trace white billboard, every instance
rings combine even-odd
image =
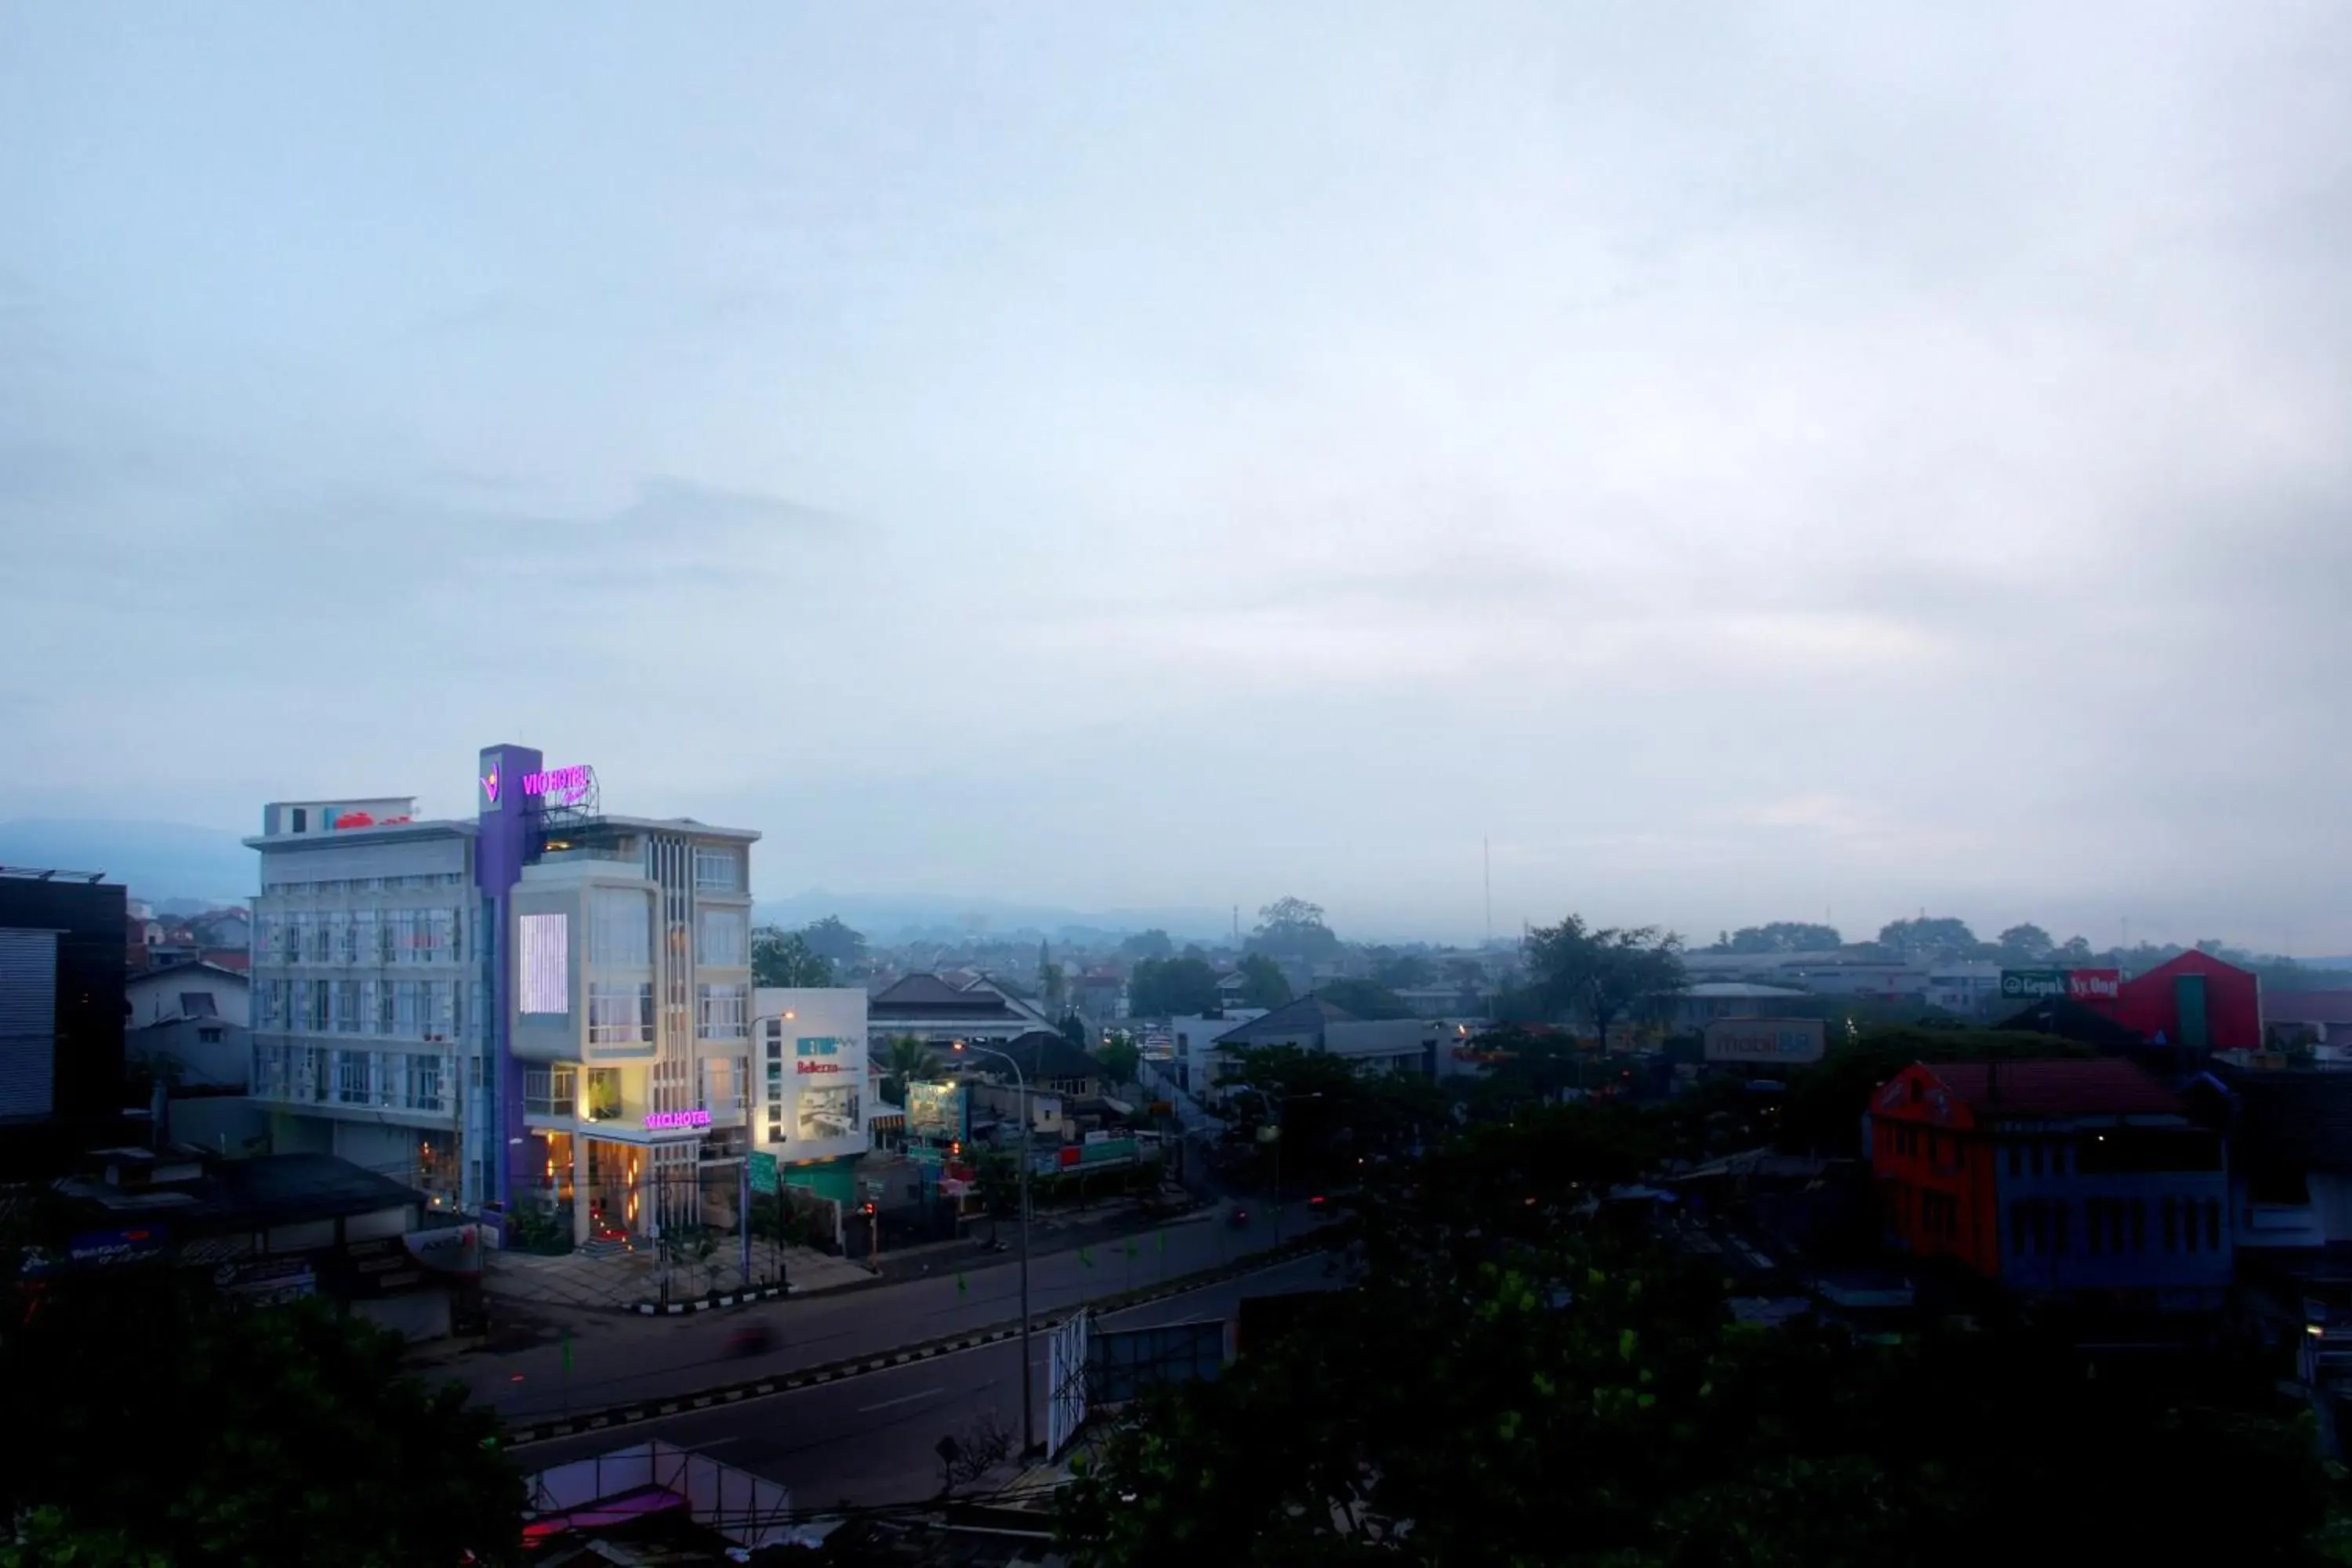
[[[520,917],[520,1013],[530,1015],[566,1015],[569,1010],[569,948],[568,916],[562,912],[524,914]]]
[[[1708,1062],[1800,1065],[1821,1061],[1825,1054],[1825,1024],[1821,1019],[1718,1019],[1705,1026],[1705,1058]]]
[[[1057,1458],[1085,1423],[1089,1411],[1087,1380],[1089,1310],[1082,1307],[1052,1331],[1049,1342],[1048,1426],[1047,1458]]]

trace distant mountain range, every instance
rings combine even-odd
[[[761,899],[754,903],[757,921],[795,928],[833,914],[869,937],[882,941],[932,939],[949,942],[975,935],[1049,937],[1113,935],[1158,928],[1178,940],[1210,939],[1231,934],[1231,912],[1195,907],[1146,907],[1088,910],[992,899],[957,899],[929,895],[873,896],[814,889],[782,899]]]
[[[86,820],[18,819],[0,823],[0,865],[104,873],[106,880],[124,884],[133,896],[162,908],[175,901],[192,905],[240,902],[257,890],[258,857],[232,832],[182,824]]]
[[[258,856],[230,831],[176,823],[24,818],[0,822],[0,865],[100,873],[165,913],[189,912],[212,904],[242,902],[258,889]],[[888,941],[910,934],[950,940],[975,934],[1059,936],[1063,931],[1116,933],[1160,927],[1177,938],[1209,937],[1229,931],[1230,912],[1208,909],[1168,907],[1085,910],[987,898],[962,899],[922,894],[878,896],[813,890],[757,902],[758,920],[796,927],[834,913],[870,936]]]

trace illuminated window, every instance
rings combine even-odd
[[[749,986],[738,985],[705,985],[698,987],[699,1008],[699,1033],[706,1039],[740,1039],[745,1037],[749,1014]]]
[[[649,984],[622,985],[592,984],[588,991],[589,1038],[592,1045],[643,1044],[653,1040],[653,986]]]
[[[521,915],[520,919],[520,1011],[526,1015],[563,1015],[569,1012],[569,957],[568,916],[561,912]]]

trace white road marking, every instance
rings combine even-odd
[[[945,1392],[940,1387],[916,1393],[858,1408],[857,1414],[866,1414],[929,1397]]]

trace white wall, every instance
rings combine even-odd
[[[198,992],[211,996],[219,1020],[243,1027],[250,1024],[250,983],[247,977],[228,971],[198,966],[131,976],[126,983],[127,1026],[138,1029],[182,1015],[182,994]]]

